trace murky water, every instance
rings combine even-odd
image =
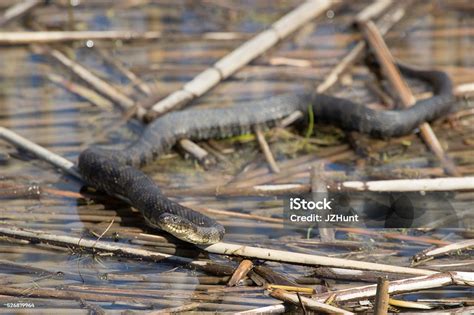
[[[164,40],[133,42],[93,42],[77,42],[62,46],[68,55],[135,100],[147,99],[124,75],[97,53],[98,47],[116,58],[147,83],[156,95],[165,97],[251,36],[262,30],[297,5],[299,1],[166,1],[150,4],[131,1],[112,2],[90,1],[73,7],[69,16],[66,7],[52,5],[35,10],[30,19],[49,29],[65,29],[73,22],[77,30],[132,29],[136,31],[162,31]],[[93,302],[106,310],[147,310],[200,302],[199,310],[232,312],[278,303],[261,291],[224,291],[227,278],[214,277],[167,262],[154,263],[80,252],[52,246],[23,245],[0,239],[0,283],[27,289],[33,284],[45,288],[60,288],[110,296]],[[272,176],[255,140],[222,140],[217,143],[223,158],[215,165],[207,169],[175,150],[145,170],[167,190],[223,185],[230,181],[246,179],[257,184],[274,183],[309,183],[309,166],[319,157],[348,152],[340,158],[327,164],[326,169],[339,180],[353,179],[442,176],[439,164],[417,136],[384,142],[356,136],[358,147],[348,145],[350,137],[333,127],[316,126],[317,143],[302,144],[303,131],[290,128],[291,136],[270,132],[272,150],[278,162],[291,173],[287,176]],[[80,80],[49,57],[31,52],[28,48],[3,46],[0,50],[0,124],[74,162],[82,149],[93,143],[122,145],[138,137],[144,126],[133,120],[119,127],[122,114],[117,107],[109,111],[99,108],[48,79],[48,74],[58,74],[80,84]],[[147,229],[138,213],[122,203],[99,197],[94,203],[87,198],[67,197],[65,192],[79,193],[83,185],[41,161],[0,141],[0,152],[8,152],[13,158],[0,166],[0,184],[21,187],[37,185],[48,192],[35,199],[21,194],[0,200],[0,223],[77,236],[100,235],[113,222],[103,239],[116,241],[166,253],[192,257],[197,252],[191,245],[171,243],[165,234]],[[194,102],[190,106],[224,106],[236,101],[254,100],[290,91],[299,91],[322,82],[328,72],[348,53],[360,36],[352,26],[353,17],[368,3],[358,1],[332,9]],[[416,65],[439,68],[448,72],[456,85],[473,82],[474,74],[472,16],[438,1],[417,3],[385,38],[395,57]],[[382,248],[388,241],[382,238],[338,232],[338,239],[359,243],[357,252],[345,242],[328,246],[317,242],[317,236],[306,231],[287,229],[280,223],[212,213],[227,229],[225,241],[300,252],[407,265],[411,255],[422,250],[428,244],[392,242],[393,248]],[[282,217],[282,200],[275,197],[240,197],[236,198],[202,197],[180,195],[177,200],[198,206],[273,218]],[[467,119],[454,128],[438,123],[434,128],[445,147],[466,175],[472,174],[472,122]],[[366,103],[380,103],[376,95],[369,91],[367,81],[374,78],[360,62],[330,93]],[[67,310],[93,309],[73,300],[26,299],[38,307]],[[310,275],[312,268],[269,263],[273,269],[295,279]],[[215,32],[233,32],[237,40],[210,40],[201,35]],[[295,169],[285,163],[302,156],[309,156],[306,169]],[[463,237],[454,232],[434,231],[428,237],[454,240]],[[33,266],[44,271],[34,271],[2,264],[3,260]],[[289,59],[307,62],[305,68],[284,63]],[[154,243],[143,232],[165,236]],[[426,90],[425,86],[418,83],[413,85],[416,94]],[[217,261],[234,266],[226,257],[212,257]],[[9,29],[21,30],[19,23]],[[0,293],[2,303],[9,300]],[[313,242],[304,243],[308,235]]]

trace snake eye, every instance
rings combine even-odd
[[[175,223],[173,224],[179,223],[179,218],[174,216],[171,216],[170,219],[171,223]]]

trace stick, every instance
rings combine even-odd
[[[14,19],[19,18],[23,16],[36,7],[42,4],[45,1],[37,0],[26,0],[24,1],[16,4],[8,8],[0,18],[0,27],[2,27],[13,21]]]
[[[374,315],[386,315],[388,311],[389,299],[388,289],[389,283],[388,279],[383,277],[379,277],[377,285],[374,310]]]
[[[260,147],[264,154],[266,160],[269,165],[271,170],[275,173],[279,173],[280,169],[277,164],[275,160],[268,144],[264,136],[260,127],[256,126],[255,126],[254,130]]]
[[[199,161],[203,166],[207,166],[213,163],[213,162],[208,152],[192,141],[186,138],[178,141],[178,145],[185,151],[191,155]]]
[[[314,311],[329,314],[353,315],[354,313],[344,310],[343,309],[319,302],[303,296],[298,297],[298,295],[289,293],[281,289],[275,289],[270,292],[270,295],[275,298],[285,302],[288,302],[295,305],[300,305],[300,302],[307,308]]]
[[[246,277],[249,272],[253,267],[253,265],[252,261],[245,259],[241,261],[241,262],[237,268],[234,272],[231,278],[227,284],[227,286],[232,287],[230,286],[235,286],[245,277]]]
[[[410,107],[417,101],[410,91],[406,83],[402,78],[400,73],[394,64],[394,60],[390,52],[376,26],[372,21],[359,22],[359,25],[363,31],[368,42],[372,47],[376,56],[380,63],[391,84],[400,96],[402,102],[405,107]],[[455,176],[462,176],[456,168],[452,160],[447,157],[440,143],[429,124],[425,122],[419,127],[421,132],[422,137],[431,150],[438,158],[444,167],[445,171],[450,175]]]
[[[399,192],[422,191],[443,191],[466,190],[474,189],[474,177],[448,177],[444,178],[422,179],[380,180],[382,181],[369,181],[365,182],[359,181],[348,181],[333,185],[328,189],[333,191],[342,190],[371,191],[395,191]]]
[[[423,251],[415,255],[412,260],[415,261],[419,261],[438,256],[446,255],[452,252],[456,252],[464,249],[469,250],[470,248],[474,248],[474,238],[450,244],[440,247],[432,249],[432,248]]]
[[[397,273],[416,275],[430,275],[438,272],[425,269],[419,269],[382,264],[359,261],[328,257],[324,256],[297,253],[288,251],[276,250],[265,248],[261,248],[221,242],[202,248],[211,253],[261,259],[271,261],[312,266],[327,266],[351,269],[366,270]]]
[[[225,33],[209,32],[198,35],[199,37],[186,35],[170,34],[163,35],[161,32],[151,31],[140,32],[127,30],[113,30],[111,31],[26,31],[4,32],[0,32],[0,45],[19,45],[42,44],[51,44],[72,41],[99,40],[120,40],[124,41],[139,40],[152,40],[163,39],[169,41],[192,41],[200,38],[208,40],[234,40],[248,37],[244,34],[232,33]],[[0,27],[3,21],[2,17],[0,17]],[[42,1],[35,1],[40,5]]]
[[[154,105],[147,115],[147,119],[151,120],[171,110],[185,105],[195,98],[202,95],[211,89],[223,80],[227,78],[254,59],[272,47],[280,41],[299,28],[322,13],[330,7],[332,3],[328,0],[311,0],[304,3],[286,15],[276,22],[267,30],[254,37],[218,61],[210,68],[202,72],[191,81],[184,85],[182,89],[174,92]]]
[[[67,41],[88,40],[134,40],[141,39],[150,40],[162,38],[161,32],[148,31],[146,32],[139,32],[123,30],[117,31],[43,31],[7,32],[0,32],[0,45],[10,44],[11,45],[25,45],[45,43],[54,43]]]
[[[5,128],[0,127],[0,138],[6,140],[14,145],[34,154],[38,157],[48,162],[64,171],[66,173],[78,179],[82,179],[76,168],[74,163],[60,156],[55,154],[48,150],[32,142]]]

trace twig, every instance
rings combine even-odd
[[[301,301],[307,309],[319,312],[330,314],[334,314],[353,315],[354,313],[344,310],[343,309],[326,304],[301,296],[300,298],[295,294],[289,293],[281,289],[271,290],[270,295],[273,297],[282,301],[291,303],[295,305],[299,305]]]
[[[0,138],[4,139],[18,147],[19,147],[32,153],[44,160],[63,170],[64,172],[73,176],[78,179],[82,179],[76,168],[74,163],[60,156],[55,154],[48,150],[32,142],[5,128],[0,127]]]
[[[300,111],[296,111],[294,112],[285,118],[281,120],[279,124],[278,123],[278,127],[283,128],[284,128],[292,124],[296,121],[300,119],[304,116],[302,112]]]
[[[162,37],[161,32],[150,31],[146,32],[139,32],[123,30],[119,30],[117,31],[36,31],[32,32],[27,31],[23,32],[0,32],[0,44],[3,45],[7,44],[12,45],[25,45],[45,43],[54,43],[67,41],[86,40],[133,40],[142,39],[147,40],[158,39]]]
[[[266,140],[260,127],[255,125],[254,129],[257,139],[261,149],[263,152],[266,160],[271,169],[273,173],[278,173],[281,171],[280,170],[275,160],[268,144]]]
[[[115,216],[114,216],[109,224],[103,232],[97,237],[96,242],[92,247],[93,248],[94,248],[96,243],[100,241],[100,240],[108,231],[112,226],[113,225],[115,220]]]
[[[2,27],[11,22],[15,19],[25,15],[26,14],[38,6],[45,2],[46,1],[38,0],[26,0],[24,1],[16,4],[8,8],[0,18],[0,27]]]
[[[448,253],[456,252],[462,250],[469,250],[470,248],[474,248],[474,240],[471,239],[466,240],[450,244],[440,247],[432,249],[432,248],[425,250],[422,252],[415,255],[412,260],[416,262],[430,258],[450,254]]]
[[[377,285],[375,300],[374,313],[374,315],[386,315],[388,311],[389,299],[388,289],[389,283],[388,279],[383,277],[379,277]]]
[[[292,292],[306,294],[313,294],[315,293],[315,289],[309,287],[295,286],[284,285],[274,284],[269,284],[265,287],[269,290],[275,290],[279,289]]]
[[[400,192],[419,191],[443,191],[466,190],[474,189],[474,177],[445,177],[447,178],[419,179],[408,179],[392,180],[370,181],[365,182],[359,181],[348,181],[341,183],[332,185],[327,189],[336,191],[339,190],[373,191],[396,191]]]
[[[169,34],[164,35],[160,32],[156,31],[149,31],[141,32],[126,30],[110,30],[108,31],[28,31],[0,32],[0,45],[19,45],[42,44],[51,44],[72,41],[95,40],[120,40],[124,41],[139,40],[153,40],[162,39],[168,41],[190,41],[202,38],[208,40],[233,40],[247,38],[246,34],[232,33],[225,33],[209,32],[197,35],[193,35]],[[8,12],[8,10],[0,20],[1,27]],[[40,3],[45,1],[29,1]],[[33,8],[27,8],[31,10]],[[13,16],[16,18],[19,16]]]
[[[276,250],[265,248],[261,248],[221,242],[202,248],[211,253],[261,259],[265,260],[304,265],[317,266],[327,266],[351,269],[368,270],[399,273],[417,275],[427,275],[437,273],[435,271],[424,269],[419,269],[389,265],[329,257],[323,256],[298,253],[287,251]]]
[[[305,305],[302,300],[301,297],[301,295],[297,292],[296,294],[298,298],[300,308],[301,307],[303,311],[303,314],[305,315],[309,314],[308,313],[306,309]]]
[[[147,119],[153,119],[173,109],[186,104],[193,99],[202,95],[211,89],[221,81],[227,78],[254,59],[309,21],[325,11],[332,5],[331,1],[325,0],[310,0],[301,5],[286,15],[276,22],[267,30],[254,37],[218,61],[210,68],[202,72],[180,90],[174,92],[154,105],[147,115]]]
[[[191,155],[199,161],[202,165],[206,166],[213,163],[212,159],[210,159],[209,153],[198,145],[192,141],[188,139],[182,139],[178,141],[178,145],[185,151]]]
[[[374,50],[375,54],[390,82],[399,95],[404,106],[409,107],[413,105],[416,101],[395,65],[394,60],[377,27],[372,21],[363,21],[358,23],[363,31],[367,40]],[[428,123],[424,122],[420,127],[421,134],[426,143],[441,162],[449,175],[458,176],[462,176],[456,168],[452,160],[447,157],[439,141]]]
[[[247,276],[248,272],[253,268],[253,262],[249,260],[245,259],[241,261],[239,265],[234,272],[231,278],[227,284],[227,286],[234,286],[238,284],[243,278]]]

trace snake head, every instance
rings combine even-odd
[[[208,245],[216,243],[222,239],[224,232],[222,226],[210,227],[200,226],[187,219],[177,215],[167,213],[160,215],[159,221],[159,227],[163,230],[184,241],[200,245]]]

